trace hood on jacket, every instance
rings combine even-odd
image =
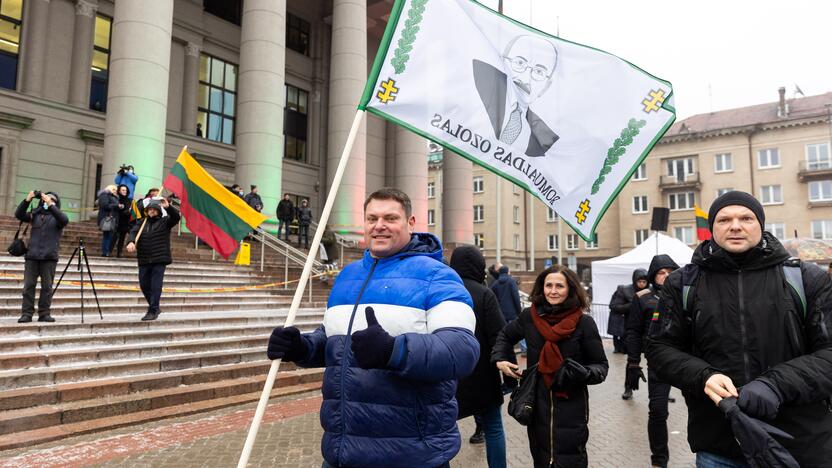
[[[668,268],[675,270],[679,269],[679,267],[669,255],[665,254],[661,254],[653,257],[650,264],[647,275],[648,282],[655,288],[659,287],[655,283],[655,276],[661,269]]]
[[[151,199],[145,207],[144,209],[145,213],[146,213],[148,209],[156,209],[161,217],[163,213],[162,205],[161,205],[160,201],[155,199]]]
[[[450,267],[455,270],[460,277],[464,279],[470,279],[481,283],[485,280],[486,271],[485,260],[482,254],[478,248],[471,245],[464,245],[456,248],[453,252],[450,261]]]
[[[640,289],[635,285],[639,279],[644,279],[650,282],[648,275],[648,273],[645,269],[639,268],[634,270],[632,276],[632,283],[635,291],[638,291]]]
[[[719,271],[756,270],[778,265],[788,259],[790,255],[778,240],[767,231],[763,231],[760,244],[741,254],[731,254],[723,249],[711,239],[701,243],[695,250],[691,261],[698,265]]]
[[[410,242],[400,251],[388,257],[381,259],[384,260],[395,258],[402,258],[407,256],[420,255],[426,255],[442,263],[442,247],[438,238],[432,234],[428,233],[412,233]],[[365,249],[364,259],[372,262],[373,258],[370,253],[369,249]]]

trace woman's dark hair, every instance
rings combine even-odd
[[[532,303],[538,306],[543,305],[547,303],[544,293],[544,285],[546,277],[550,274],[555,273],[560,273],[564,275],[568,286],[568,298],[577,301],[578,307],[582,310],[588,310],[590,305],[586,292],[582,286],[576,273],[564,266],[556,264],[542,271],[536,278],[529,298]]]

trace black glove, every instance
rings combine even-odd
[[[267,351],[267,357],[272,360],[279,359],[292,362],[302,360],[308,355],[308,347],[305,341],[301,336],[300,331],[294,327],[278,327],[273,330],[269,340]]]
[[[771,386],[765,382],[760,380],[753,380],[739,389],[738,406],[746,413],[753,416],[771,420],[777,416],[782,399],[779,393]]]
[[[576,361],[570,358],[566,358],[561,367],[556,374],[554,383],[556,387],[562,387],[569,384],[580,384],[585,382],[590,378],[591,374],[590,370]]]
[[[723,412],[728,420],[735,438],[740,447],[742,453],[751,468],[799,468],[799,464],[792,456],[773,436],[788,440],[794,439],[791,435],[765,422],[752,417],[742,412],[735,397],[729,397],[721,400],[718,406]]]
[[[355,332],[352,336],[351,348],[357,363],[360,367],[365,369],[376,368],[386,368],[393,351],[395,339],[379,325],[372,307],[366,307],[365,312],[368,328]]]
[[[632,390],[639,390],[639,380],[646,382],[648,382],[644,374],[642,367],[635,363],[628,363],[626,371],[625,383],[625,387],[626,387]]]

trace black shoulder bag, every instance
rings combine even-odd
[[[512,391],[507,408],[507,413],[522,425],[527,426],[531,424],[534,412],[534,407],[536,403],[536,390],[539,377],[539,373],[537,370],[537,364],[524,370],[519,385]]]
[[[22,256],[27,253],[28,249],[23,239],[26,235],[29,227],[29,223],[27,223],[22,236],[20,236],[20,229],[24,222],[21,221],[18,228],[13,240],[6,251],[13,256]]]

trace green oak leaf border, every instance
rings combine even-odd
[[[609,148],[602,168],[598,177],[593,184],[591,192],[593,195],[597,193],[605,179],[605,176],[611,172],[613,166],[618,163],[621,156],[625,154],[627,146],[633,142],[633,138],[640,133],[640,129],[646,125],[646,120],[638,120],[632,118],[628,121],[628,125],[621,132],[620,137],[615,139],[613,146]]]
[[[422,22],[424,10],[428,0],[412,0],[410,9],[408,11],[408,18],[405,20],[403,29],[392,59],[391,64],[396,74],[400,74],[405,71],[406,65],[410,57],[409,54],[412,50],[416,38],[416,34],[420,28],[419,24]]]

